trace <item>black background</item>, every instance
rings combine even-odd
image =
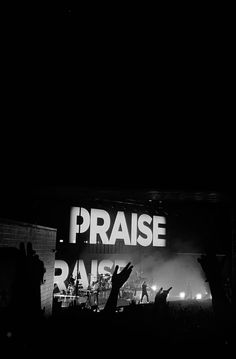
[[[227,192],[228,196],[233,199],[235,193],[234,146],[234,137],[232,109],[232,79],[231,62],[232,57],[230,9],[212,7],[168,5],[155,8],[99,5],[75,6],[74,2],[65,2],[61,5],[36,4],[2,4],[2,23],[4,42],[2,73],[3,73],[1,144],[1,197],[6,204],[18,193],[28,193],[32,185],[71,185],[92,187],[145,188]]]

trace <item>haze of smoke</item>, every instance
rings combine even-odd
[[[138,272],[148,281],[149,285],[155,284],[159,289],[160,287],[167,288],[172,287],[171,296],[178,296],[181,291],[187,292],[187,286],[190,286],[194,297],[197,293],[201,293],[204,296],[208,290],[208,286],[203,275],[202,270],[197,260],[198,256],[188,255],[182,255],[174,254],[168,255],[157,252],[157,253],[143,257],[140,263],[135,266]]]

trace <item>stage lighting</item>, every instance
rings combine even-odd
[[[198,300],[202,299],[202,294],[198,293],[196,296],[197,301]]]
[[[157,287],[158,286],[154,285],[150,288],[152,288],[152,290],[156,291]]]
[[[182,299],[186,298],[185,297],[185,292],[180,292],[179,297]]]

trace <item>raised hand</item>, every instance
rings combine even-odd
[[[123,269],[119,274],[118,271],[119,267],[120,266],[116,265],[114,272],[112,276],[112,288],[116,289],[120,289],[125,282],[126,282],[130,275],[132,271],[133,267],[130,262],[129,262]]]
[[[163,288],[162,286],[156,294],[157,295],[161,294],[162,290],[163,292]]]
[[[120,288],[121,288],[124,283],[126,282],[130,275],[132,271],[133,265],[129,262],[123,269],[119,274],[118,271],[119,267],[120,266],[116,265],[114,272],[112,276],[112,288],[108,299],[105,306],[104,311],[106,313],[110,313],[115,312],[116,307]]]
[[[169,289],[165,290],[164,291],[162,286],[159,291],[156,294],[155,299],[155,303],[158,304],[162,303],[166,303],[166,300],[169,293],[172,288],[171,286]]]
[[[168,289],[163,291],[168,294],[172,288],[173,287],[171,287]]]
[[[166,301],[166,299],[169,293],[172,288],[171,286],[169,289],[165,290],[163,290],[161,294]]]

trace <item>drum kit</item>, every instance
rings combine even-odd
[[[91,280],[91,276],[90,279],[90,283],[91,283],[88,287],[86,291],[87,298],[87,302],[88,306],[91,306],[101,304],[101,302],[104,302],[104,300],[108,299],[111,287],[111,277],[113,277],[109,274],[107,273],[105,274],[99,274],[95,280]]]
[[[80,285],[80,280],[76,278],[71,277],[67,286],[65,293],[65,297],[73,297],[78,299],[81,298],[81,300],[86,298],[86,302],[87,306],[98,305],[99,298],[104,300],[108,298],[111,287],[111,281],[112,275],[107,273],[105,274],[100,274],[92,280],[92,275],[90,274],[88,275],[89,283],[88,287],[85,289],[81,283]]]
[[[96,280],[92,281],[90,286],[89,287],[90,290],[94,292],[99,291],[99,292],[103,291],[107,291],[107,290],[111,289],[111,277],[113,277],[109,274],[107,273],[105,274],[99,274]]]
[[[108,273],[97,274],[97,278],[91,274],[88,275],[89,286],[85,289],[78,278],[77,276],[75,279],[71,276],[66,290],[65,295],[86,301],[86,305],[90,307],[94,305],[97,305],[107,299],[108,299],[112,285],[112,274]],[[144,277],[142,272],[136,272],[122,287],[120,293],[120,298],[132,299],[136,294],[137,290],[140,290],[141,282],[147,278]]]
[[[109,273],[102,273],[97,275],[97,277],[93,276],[90,272],[88,275],[88,279],[89,285],[85,290],[82,284],[80,284],[80,280],[76,277],[76,278],[71,277],[68,284],[66,292],[67,295],[85,296],[88,294],[92,294],[98,292],[104,292],[110,290],[112,286],[112,275]],[[122,288],[125,290],[133,290],[136,288],[141,286],[141,282],[147,278],[143,276],[143,272],[135,272],[133,276],[126,282]]]

